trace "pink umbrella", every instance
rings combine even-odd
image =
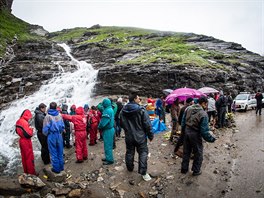
[[[179,101],[183,101],[186,100],[186,99],[191,97],[192,98],[201,98],[199,97],[204,96],[206,95],[201,92],[195,89],[189,88],[181,88],[174,90],[172,93],[167,96],[165,100],[167,104],[172,104],[178,97]]]
[[[219,93],[219,91],[211,87],[203,87],[197,90],[200,91],[205,94],[215,93]]]

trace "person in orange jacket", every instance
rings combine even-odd
[[[33,135],[33,128],[30,126],[29,121],[32,117],[32,116],[31,112],[27,109],[25,110],[24,110],[21,116],[17,121],[16,124],[16,133],[20,136],[19,143],[21,153],[23,169],[24,169],[24,173],[35,175],[36,175],[34,164],[34,157],[32,143],[31,138]]]
[[[81,163],[84,161],[82,160],[87,160],[88,156],[87,142],[86,136],[87,138],[86,127],[87,121],[86,117],[84,113],[84,108],[82,107],[78,107],[76,110],[76,115],[72,115],[62,114],[62,116],[64,120],[68,120],[74,124],[75,134],[75,140],[76,156],[77,160],[76,163]]]

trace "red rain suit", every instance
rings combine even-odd
[[[90,145],[94,145],[97,139],[97,137],[98,125],[100,121],[101,113],[99,111],[91,109],[88,114],[88,118],[87,119],[90,124],[89,132],[90,136]]]
[[[16,123],[16,133],[20,136],[19,143],[20,149],[21,151],[22,163],[24,171],[24,173],[35,175],[36,175],[34,164],[34,157],[32,143],[31,138],[33,135],[33,128],[29,126],[28,120],[32,118],[32,114],[31,113],[27,108],[22,114],[18,121]]]
[[[76,153],[76,157],[78,161],[81,161],[88,158],[88,152],[86,139],[87,135],[86,130],[86,124],[87,122],[85,114],[84,116],[84,111],[83,107],[78,107],[76,110],[76,115],[72,115],[62,114],[63,119],[68,120],[74,124],[75,134],[75,143]]]

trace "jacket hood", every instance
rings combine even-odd
[[[76,111],[76,105],[72,105],[70,108],[71,111]]]
[[[68,109],[68,105],[64,104],[62,106],[62,111],[67,111]]]
[[[202,106],[198,104],[193,104],[195,105],[191,105],[189,108],[192,110],[192,114],[195,114],[200,111],[203,110]]]
[[[141,106],[135,102],[131,102],[126,105],[125,106],[122,111],[124,112],[124,115],[131,115],[137,112],[141,109]]]
[[[36,114],[42,114],[44,112],[40,111],[39,107],[37,107],[34,112]]]
[[[32,118],[32,114],[31,114],[30,110],[26,109],[26,111],[25,109],[21,115],[21,119],[22,118],[28,121],[28,120]]]
[[[48,112],[49,115],[55,116],[59,115],[59,111],[56,109],[49,109]]]
[[[103,107],[106,108],[110,106],[111,106],[111,102],[110,99],[106,98],[105,98],[102,103]]]
[[[76,110],[76,114],[79,115],[84,115],[84,108],[82,107],[78,107]]]

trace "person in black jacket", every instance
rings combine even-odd
[[[151,178],[147,172],[147,167],[148,151],[147,140],[152,141],[154,137],[149,116],[145,108],[139,105],[140,100],[139,96],[135,94],[131,94],[129,97],[129,103],[123,107],[120,113],[120,126],[124,129],[125,133],[126,151],[126,158],[125,156],[127,171],[133,171],[134,167],[134,160],[135,150],[136,148],[139,156],[138,163],[138,171],[142,176],[145,181],[151,180]]]
[[[255,96],[255,98],[257,102],[256,111],[256,116],[259,111],[259,115],[261,115],[262,102],[263,96],[261,92],[260,91],[259,89]]]
[[[63,143],[64,147],[69,148],[73,147],[72,146],[71,144],[70,146],[70,133],[71,135],[70,122],[68,120],[64,120],[65,130],[65,132],[63,134]],[[68,106],[65,104],[63,104],[62,107],[62,114],[67,114],[67,115],[69,114],[67,110],[68,110]]]
[[[41,156],[42,160],[44,163],[46,165],[50,163],[50,159],[48,147],[47,140],[47,136],[46,136],[42,133],[43,123],[44,119],[46,115],[46,105],[42,103],[36,108],[35,112],[35,127],[37,130],[37,136],[39,141],[41,145]]]
[[[227,99],[225,95],[224,97],[223,91],[220,91],[220,96],[216,102],[215,105],[216,105],[218,120],[218,128],[223,128],[225,125],[226,112],[227,104]]]

